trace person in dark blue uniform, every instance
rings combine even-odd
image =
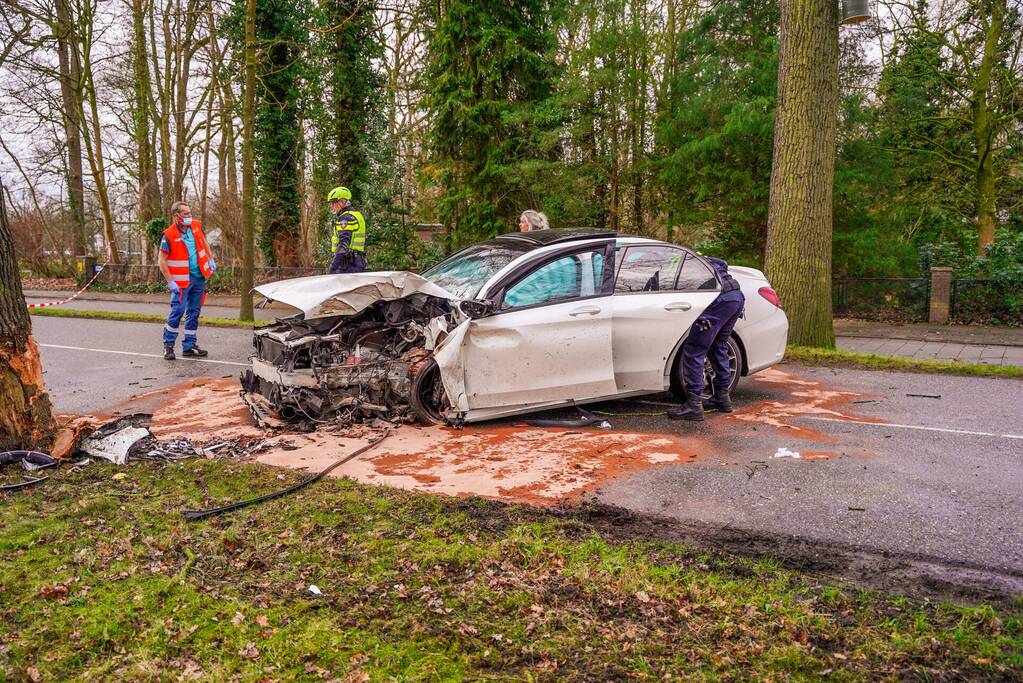
[[[728,264],[721,259],[709,258],[708,260],[716,270],[722,285],[721,293],[695,321],[683,346],[683,377],[686,393],[686,402],[677,408],[670,409],[666,414],[672,419],[696,421],[704,421],[704,407],[727,413],[732,411],[729,393],[732,371],[728,356],[728,343],[733,327],[743,311],[745,299],[739,284],[728,271]],[[712,398],[704,405],[701,397],[705,383],[705,363],[708,356],[715,373]]]

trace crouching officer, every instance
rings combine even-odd
[[[366,237],[366,224],[362,213],[354,209],[351,202],[352,194],[348,188],[339,185],[329,192],[327,198],[334,216],[331,240],[331,248],[333,257],[328,273],[362,273],[366,267],[365,245]]]
[[[728,271],[728,264],[721,259],[708,258],[717,272],[722,285],[721,293],[696,320],[683,347],[683,376],[686,393],[686,402],[680,407],[671,409],[666,413],[670,418],[679,420],[704,421],[704,407],[726,413],[732,412],[729,391],[732,375],[728,354],[728,343],[732,330],[744,307],[745,299],[739,284]],[[708,355],[715,374],[712,398],[705,405],[701,398],[705,383],[705,363]]]

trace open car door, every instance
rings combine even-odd
[[[616,391],[612,361],[612,321],[611,298],[614,270],[614,239],[597,243],[571,244],[524,264],[490,287],[485,295],[496,305],[491,315],[468,322],[460,350],[464,379],[463,407],[473,410],[504,407],[523,407],[614,395]]]

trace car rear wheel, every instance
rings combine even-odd
[[[687,394],[684,384],[682,366],[682,349],[680,348],[673,365],[670,381],[670,389],[672,394],[682,402],[686,399]],[[729,392],[733,391],[742,373],[742,356],[737,342],[733,336],[728,339],[728,352],[730,365],[732,369],[732,376],[729,385]],[[709,398],[711,394],[714,380],[716,374],[708,359],[704,365],[704,387],[703,398]]]
[[[448,408],[448,403],[444,389],[438,365],[434,359],[430,358],[419,370],[414,377],[411,384],[410,403],[414,413],[419,421],[425,424],[447,424],[442,414]]]

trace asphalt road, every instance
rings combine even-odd
[[[681,423],[650,415],[665,408],[651,402],[620,401],[595,407],[608,412],[614,428],[691,435],[711,445],[706,456],[685,464],[669,464],[609,482],[594,495],[600,501],[706,529],[750,538],[750,543],[797,543],[810,547],[855,549],[889,561],[866,565],[863,571],[883,572],[900,562],[932,567],[930,582],[955,574],[1007,593],[1023,592],[1023,442],[1023,381],[783,366],[794,381],[787,384],[744,378],[733,398],[740,415],[754,416],[765,407],[800,405],[808,392],[851,392],[833,414],[817,412],[785,418],[794,429],[712,414],[704,424]],[[252,342],[249,330],[200,329],[200,344],[211,352],[205,362],[184,359],[163,361],[159,324],[35,317],[32,321],[46,371],[47,386],[58,412],[96,411],[141,393],[194,377],[236,375],[245,365]],[[828,459],[773,458],[780,447]]]
[[[179,357],[174,363],[163,360],[162,324],[65,318],[36,317],[32,319],[34,336],[40,347],[46,385],[56,410],[62,413],[80,413],[93,412],[124,401],[137,394],[172,385],[190,378],[236,375],[246,367],[252,344],[252,332],[244,329],[199,328],[198,344],[211,353],[207,359],[180,358],[180,338],[176,347]]]

